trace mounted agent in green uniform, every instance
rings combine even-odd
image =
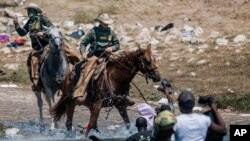
[[[47,40],[44,38],[43,37],[44,33],[42,32],[46,29],[43,29],[43,26],[45,26],[49,27],[53,25],[51,21],[46,17],[42,15],[42,11],[38,6],[34,4],[30,4],[29,6],[24,9],[27,9],[27,13],[29,18],[27,22],[22,29],[20,26],[17,18],[16,16],[14,19],[15,29],[20,36],[24,36],[29,33],[30,39],[31,37],[31,42],[33,50],[31,52],[28,58],[28,62],[27,63],[30,69],[31,69],[31,73],[30,76],[33,83],[33,88],[37,86],[38,80],[38,72],[40,55],[43,53],[44,47],[48,45],[49,44]]]
[[[109,53],[117,51],[120,49],[120,44],[114,31],[108,26],[113,23],[113,22],[112,18],[111,20],[108,14],[101,14],[97,19],[100,23],[99,27],[95,27],[89,31],[89,32],[82,41],[80,45],[80,51],[82,58],[82,59],[87,60],[86,63],[84,70],[83,70],[75,88],[73,96],[75,97],[73,98],[77,98],[78,104],[82,104],[84,102],[86,95],[86,89],[91,78],[94,72],[96,64],[96,62],[100,57],[104,57],[105,55],[106,54],[103,55],[104,52]],[[90,43],[90,47],[88,53],[86,52],[86,48]]]
[[[48,50],[44,51],[45,47],[49,44],[47,37],[44,36],[45,26],[48,27],[53,26],[52,22],[47,17],[42,14],[42,10],[35,4],[30,4],[27,8],[26,6],[28,16],[29,18],[27,22],[22,29],[20,26],[17,17],[15,17],[13,21],[14,21],[15,28],[17,32],[20,36],[24,36],[28,34],[29,33],[33,50],[31,52],[29,55],[27,62],[28,66],[31,71],[30,72],[30,77],[33,84],[32,88],[35,89],[41,89],[38,85],[39,77],[39,68],[40,60],[41,56],[45,56]],[[64,49],[65,49],[66,56],[67,56],[72,64],[80,60],[77,54],[66,45]]]

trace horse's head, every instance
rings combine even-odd
[[[148,44],[147,49],[140,49],[139,47],[138,54],[138,61],[137,63],[139,70],[140,71],[155,82],[159,81],[161,80],[160,75],[160,74],[157,67],[156,60],[152,55],[151,49],[151,45],[149,45]]]
[[[59,51],[63,50],[63,39],[62,34],[58,26],[51,26],[49,27],[44,27],[46,30],[45,34],[48,40],[52,50]]]

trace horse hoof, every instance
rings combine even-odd
[[[80,134],[82,135],[86,132],[84,130],[80,130]]]
[[[49,132],[49,136],[54,136],[56,134],[56,130],[54,130],[50,129]]]
[[[126,129],[129,130],[130,128],[130,124],[126,124]]]

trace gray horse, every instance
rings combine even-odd
[[[49,106],[50,114],[51,115],[51,110],[55,102],[55,97],[54,99],[55,94],[61,90],[62,83],[64,82],[65,77],[69,72],[69,63],[66,57],[63,46],[63,40],[62,35],[58,27],[54,26],[50,26],[52,27],[44,27],[46,30],[45,35],[46,35],[49,42],[49,45],[44,49],[47,53],[43,62],[41,66],[39,74],[45,95],[44,95]],[[36,94],[39,110],[40,115],[39,120],[40,125],[44,128],[44,122],[42,109],[43,103],[42,96],[41,98],[42,91],[34,91],[35,95]],[[53,120],[53,116],[51,116],[51,128],[53,130],[57,127],[57,123]]]

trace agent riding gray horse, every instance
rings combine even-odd
[[[39,121],[42,126],[43,127],[44,127],[44,123],[42,110],[43,102],[41,95],[42,92],[44,92],[46,100],[49,106],[49,108],[50,112],[52,108],[55,102],[55,101],[54,97],[57,92],[61,90],[62,83],[64,82],[65,77],[69,72],[69,62],[66,57],[64,50],[63,42],[63,38],[61,33],[58,27],[54,26],[50,26],[52,27],[43,27],[46,29],[45,34],[46,38],[48,39],[49,45],[46,47],[44,52],[48,52],[43,54],[44,61],[42,62],[39,74],[40,81],[43,87],[43,91],[34,91],[34,94],[35,92],[37,98],[40,115]],[[56,128],[57,124],[54,120],[52,116],[51,117],[51,128],[52,130]]]

